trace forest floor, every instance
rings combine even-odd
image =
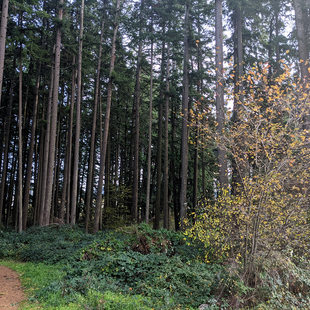
[[[25,295],[21,286],[21,283],[18,274],[14,271],[4,266],[0,266],[0,309],[8,309],[12,310],[14,309],[18,309],[19,303],[25,299]]]
[[[211,310],[235,309],[274,310],[310,309],[310,268],[308,260],[294,262],[290,257],[278,252],[273,253],[261,263],[256,264],[256,276],[258,280],[256,286],[248,286],[242,281],[241,272],[238,267],[216,261],[205,263],[204,256],[206,249],[194,240],[186,239],[185,234],[162,230],[153,231],[146,223],[141,225],[125,227],[99,232],[95,235],[87,234],[80,228],[68,226],[58,227],[34,227],[21,234],[11,231],[0,231],[0,310],[12,309],[27,310],[79,310],[83,309],[112,310],[196,310],[204,308]]]

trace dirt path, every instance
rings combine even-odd
[[[10,269],[4,266],[0,266],[0,309],[3,310],[7,309],[8,310],[13,310],[18,309],[18,304],[26,298],[22,289],[18,274]]]

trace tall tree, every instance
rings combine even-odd
[[[106,158],[108,137],[109,133],[110,119],[112,97],[113,77],[113,73],[115,65],[116,41],[118,31],[119,23],[120,6],[121,0],[117,0],[114,24],[114,28],[112,42],[110,63],[109,76],[109,80],[107,88],[107,96],[106,111],[105,116],[103,137],[101,142],[100,163],[99,179],[97,192],[96,203],[95,215],[94,232],[97,232],[99,229],[99,224],[102,205],[102,199],[103,179],[105,167],[105,162]]]
[[[2,90],[3,79],[4,63],[5,56],[6,40],[7,24],[8,18],[8,14],[9,0],[3,0],[2,5],[1,23],[0,30],[0,104],[1,106]]]
[[[223,38],[222,5],[222,0],[215,0],[215,44],[216,80],[216,112],[217,128],[217,132],[219,139],[222,135],[225,128],[225,116],[224,93],[223,63]],[[227,159],[226,153],[222,146],[219,143],[218,150],[219,179],[220,187],[223,188],[228,186]]]
[[[152,143],[152,123],[153,119],[152,115],[153,111],[153,78],[154,56],[154,50],[153,29],[153,20],[152,18],[151,25],[151,47],[150,58],[151,56],[150,65],[150,85],[149,106],[149,115],[148,136],[148,143],[147,164],[147,176],[146,197],[146,201],[145,220],[147,224],[149,222],[150,208],[150,193],[151,179],[151,175]]]
[[[133,161],[133,179],[132,200],[133,198],[132,205],[132,209],[131,213],[133,221],[136,222],[138,221],[138,200],[139,178],[139,155],[140,133],[140,113],[141,91],[141,73],[142,47],[143,39],[142,41],[143,20],[144,0],[141,0],[140,9],[140,13],[139,38],[138,53],[137,57],[136,78],[134,98],[134,149],[133,156],[134,154]]]
[[[186,0],[185,5],[184,33],[184,48],[183,71],[183,83],[182,106],[182,127],[181,150],[181,172],[180,176],[181,180],[180,199],[180,217],[181,225],[186,217],[187,207],[187,190],[188,168],[188,119],[189,97],[189,34],[189,19],[190,1]]]
[[[39,97],[40,75],[41,68],[41,64],[38,64],[37,75],[35,89],[35,98],[33,112],[32,125],[31,132],[30,145],[28,154],[27,167],[26,177],[24,189],[24,195],[23,218],[23,230],[25,230],[27,225],[27,220],[28,210],[30,191],[30,186],[33,167],[33,158],[35,146],[35,142],[36,132],[38,108]]]
[[[165,80],[166,78],[165,95],[165,111],[164,115],[165,119],[164,126],[164,136],[165,140],[164,145],[164,175],[163,180],[164,178],[163,204],[164,222],[164,228],[169,229],[169,192],[169,103],[170,95],[169,97],[170,86],[169,81],[170,61],[169,56],[170,52],[169,45],[169,41],[167,44],[166,67],[166,75]]]
[[[310,22],[310,17],[307,12],[306,6],[306,2],[302,0],[294,0],[295,16],[296,29],[297,31],[298,48],[300,64],[301,77],[303,81],[308,81],[310,76],[309,67],[310,69],[309,60],[309,39],[307,35],[306,27]]]
[[[18,116],[18,192],[17,196],[18,206],[18,232],[22,232],[23,201],[23,197],[22,193],[23,191],[22,187],[23,183],[23,142],[22,129],[23,121],[22,117],[23,107],[23,80],[22,53],[22,44],[20,44],[20,49],[19,72],[19,93]],[[22,14],[21,16],[21,21],[22,19]]]
[[[233,27],[234,31],[233,35],[234,43],[234,97],[233,116],[232,121],[236,123],[238,120],[239,110],[241,105],[243,101],[243,35],[242,16],[242,12],[241,7],[239,3],[235,3],[233,15]],[[235,193],[237,189],[241,184],[244,171],[244,167],[237,166],[237,163],[232,159],[232,192]],[[236,141],[236,143],[240,143],[240,141]]]
[[[95,145],[96,131],[97,125],[96,127],[97,122],[99,97],[100,79],[100,75],[102,59],[102,50],[105,20],[103,19],[102,21],[100,39],[100,43],[98,55],[97,71],[96,76],[95,94],[94,99],[94,107],[92,124],[91,139],[90,151],[89,160],[89,169],[87,177],[86,203],[86,214],[85,229],[87,233],[89,229],[90,211],[92,196],[92,192],[94,172],[94,163]]]
[[[75,225],[76,221],[76,213],[77,195],[79,163],[80,136],[81,128],[81,112],[82,90],[82,63],[83,43],[84,21],[84,0],[81,1],[80,16],[79,43],[78,55],[77,82],[77,91],[76,114],[76,119],[75,138],[74,151],[73,174],[72,180],[71,203],[71,216],[70,221],[71,225]]]
[[[54,178],[55,155],[56,149],[56,141],[57,123],[58,101],[59,86],[60,68],[61,37],[61,23],[63,19],[63,10],[64,0],[59,0],[58,21],[59,23],[57,28],[55,50],[54,74],[53,85],[53,93],[51,115],[50,129],[49,150],[48,165],[46,181],[46,195],[44,203],[44,219],[43,224],[48,225],[50,220],[50,216],[52,197],[52,193]]]

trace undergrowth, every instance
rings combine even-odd
[[[307,262],[298,264],[280,253],[273,253],[267,260],[256,262],[256,284],[252,286],[244,285],[240,266],[234,262],[225,264],[205,263],[203,249],[200,244],[185,239],[182,234],[164,230],[155,231],[144,224],[99,233],[95,235],[86,234],[80,229],[66,226],[58,227],[32,228],[20,234],[11,231],[0,231],[0,263],[5,264],[20,273],[23,285],[26,289],[30,300],[22,306],[24,310],[35,309],[40,306],[44,309],[64,309],[68,310],[81,309],[121,309],[125,310],[138,309],[144,310],[153,309],[198,309],[199,305],[203,309],[308,309],[309,300],[310,275]]]

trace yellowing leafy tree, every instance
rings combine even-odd
[[[239,102],[238,119],[231,124],[227,123],[227,128],[221,137],[217,137],[217,142],[222,144],[236,164],[240,182],[232,195],[231,188],[224,189],[214,202],[205,201],[200,210],[193,214],[193,225],[188,224],[185,234],[191,238],[200,240],[204,245],[206,250],[205,259],[222,261],[229,258],[236,260],[243,264],[246,272],[250,272],[257,257],[268,257],[272,251],[288,251],[290,255],[305,255],[310,235],[309,224],[309,198],[310,164],[309,129],[305,123],[310,110],[309,86],[298,82],[291,74],[291,68],[282,63],[282,74],[271,80],[268,76],[268,66],[253,67],[243,81],[246,86],[242,95],[243,100]]]

